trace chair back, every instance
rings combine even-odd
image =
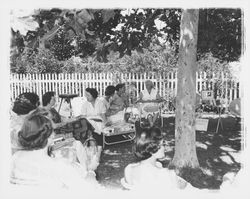
[[[203,90],[205,91],[201,91],[201,96],[202,100],[213,100],[214,98],[214,94],[212,90]]]
[[[76,97],[72,99],[71,102],[73,114],[74,117],[76,117],[80,115],[81,115],[81,108],[83,104],[86,100],[86,98],[84,97]]]
[[[230,113],[237,117],[241,117],[241,99],[239,98],[236,99],[230,102],[228,109]]]

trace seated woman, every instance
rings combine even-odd
[[[42,107],[39,107],[31,113],[30,112],[29,117],[36,115],[40,115],[44,116],[50,120],[52,124],[52,127],[54,130],[53,138],[60,142],[59,147],[60,150],[56,150],[56,154],[60,156],[73,161],[77,161],[84,165],[88,170],[95,170],[99,164],[99,160],[97,156],[97,152],[93,152],[96,148],[96,143],[94,139],[90,137],[93,127],[91,125],[85,118],[76,118],[76,120],[72,122],[58,123],[62,125],[61,127],[56,126],[52,120],[51,113],[46,109]],[[90,153],[91,153],[91,157],[88,157]],[[75,125],[76,129],[72,128]]]
[[[105,90],[104,105],[106,109],[107,110],[108,110],[110,106],[110,102],[115,94],[116,88],[115,86],[110,85],[108,86],[107,86]]]
[[[92,88],[86,88],[85,91],[85,96],[87,100],[83,105],[81,111],[81,115],[86,118],[88,119],[88,120],[94,128],[93,136],[97,143],[98,147],[98,161],[100,158],[102,149],[103,141],[102,135],[102,131],[106,122],[105,112],[106,110],[104,106],[103,101],[99,98],[98,97],[98,93],[96,89]]]
[[[156,128],[149,129],[145,129],[137,140],[136,145],[136,150],[135,154],[139,162],[130,164],[125,168],[125,177],[121,181],[121,182],[125,188],[137,190],[143,189],[144,191],[148,186],[149,190],[165,190],[166,188],[171,189],[183,188],[186,186],[187,182],[183,179],[176,175],[175,170],[168,170],[167,168],[163,168],[161,164],[158,160],[159,160],[165,157],[166,144],[162,138],[160,129]]]
[[[42,104],[44,108],[50,112],[50,116],[52,120],[54,123],[58,123],[62,122],[62,119],[60,115],[55,109],[54,107],[56,103],[55,92],[46,92],[42,97]]]
[[[23,150],[18,151],[12,156],[11,173],[11,182],[15,184],[28,185],[37,185],[49,187],[74,188],[81,189],[83,186],[89,188],[97,186],[94,173],[93,172],[88,172],[85,165],[84,155],[77,153],[77,158],[79,162],[75,161],[71,161],[67,159],[58,157],[59,158],[49,157],[50,147],[54,135],[51,121],[43,115],[35,114],[27,117],[21,129],[18,134],[19,141],[23,148]],[[78,148],[82,146],[76,142],[75,144]],[[75,150],[83,152],[85,150]]]
[[[159,115],[158,108],[158,103],[162,101],[161,100],[159,93],[154,87],[154,85],[152,81],[151,80],[147,80],[146,79],[145,84],[146,89],[141,91],[140,96],[138,102],[139,102],[143,103],[140,108],[142,112],[145,111],[148,113],[152,112],[151,113],[153,114],[146,114],[151,128],[153,126],[156,120]],[[149,110],[146,110],[147,109]]]
[[[10,126],[11,130],[11,143],[12,153],[13,153],[17,150],[22,148],[20,145],[18,141],[18,137],[17,135],[23,124],[24,120],[28,114],[34,111],[39,105],[40,104],[39,97],[37,94],[29,92],[28,92],[20,94],[15,100],[14,103],[12,110]]]
[[[116,91],[115,93],[110,100],[109,105],[109,107],[106,112],[105,115],[107,118],[108,123],[112,124],[117,122],[124,121],[124,109],[126,106],[126,100],[124,96],[125,94],[125,84],[118,84],[116,87]]]

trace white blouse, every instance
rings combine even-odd
[[[146,100],[144,101],[149,100],[155,100],[157,95],[157,90],[153,88],[150,93],[149,93],[147,89],[143,90],[142,91],[142,96],[143,94],[142,99],[142,100]]]
[[[97,98],[95,102],[95,103],[94,107],[91,102],[87,101],[84,102],[82,106],[81,113],[83,115],[88,116],[86,117],[93,116],[100,116],[100,115],[105,113],[106,111],[105,104],[104,106],[103,100],[102,100],[99,98]]]
[[[15,153],[12,157],[11,180],[12,183],[24,185],[36,185],[49,187],[51,186],[57,188],[76,188],[80,189],[86,186],[91,188],[93,184],[90,184],[85,178],[87,174],[86,169],[81,166],[81,164],[69,162],[64,160],[60,158],[55,158],[49,157],[46,153],[46,147],[45,149],[29,151],[19,151]]]

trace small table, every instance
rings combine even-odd
[[[73,117],[72,113],[72,109],[71,100],[72,99],[79,96],[77,95],[79,94],[61,94],[60,93],[59,98],[61,98],[61,101],[59,106],[58,113],[60,112],[61,107],[63,100],[64,99],[68,104],[69,102],[70,110],[70,114],[69,118]]]
[[[111,145],[125,142],[132,141],[136,138],[136,133],[135,124],[127,123],[125,123],[121,125],[115,125],[107,127],[105,127],[102,133],[103,135],[103,147],[104,149],[105,145]],[[108,139],[114,136],[117,136],[119,135],[121,136],[120,139],[116,140],[110,140]]]

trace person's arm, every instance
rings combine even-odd
[[[163,101],[163,99],[160,95],[159,92],[157,92],[156,97],[155,101],[154,99],[153,101],[157,103],[159,103]]]
[[[99,115],[103,121],[105,124],[107,119],[105,114],[107,111],[106,107],[103,101],[99,100],[97,108],[98,108],[97,113],[98,111]]]
[[[128,93],[124,93],[122,96],[122,98],[124,102],[124,108],[130,107],[129,106],[129,94]]]
[[[100,116],[104,123],[106,123],[107,119],[105,113],[101,113]]]
[[[87,156],[86,151],[83,146],[81,142],[76,140],[75,142],[74,140],[74,146],[76,150],[78,160],[83,167],[84,168],[87,170]]]
[[[88,116],[87,111],[87,102],[84,102],[81,108],[81,117],[85,117],[86,118]]]
[[[128,167],[127,165],[124,171],[124,179],[125,183],[129,186],[132,186],[133,185],[132,180],[131,163],[130,165],[129,163]]]
[[[139,98],[136,102],[137,103],[145,102],[141,99],[143,99],[143,93],[141,92],[140,91]]]
[[[160,100],[161,98],[160,94],[159,93],[158,91],[156,95],[156,100]]]

